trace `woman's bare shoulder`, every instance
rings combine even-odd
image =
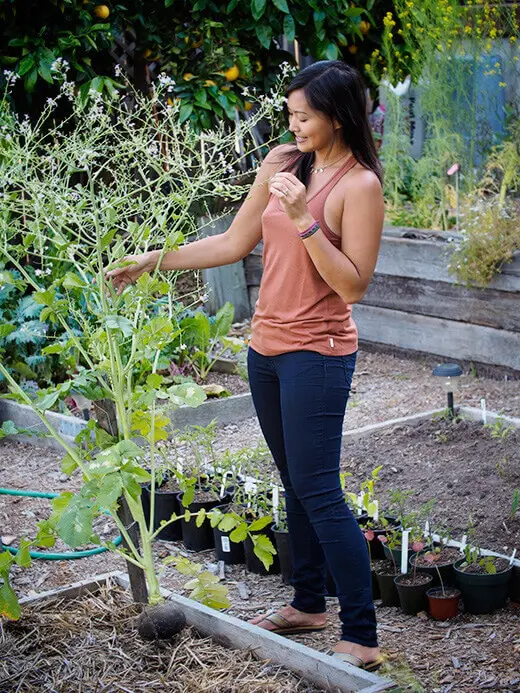
[[[298,154],[298,149],[294,143],[288,143],[282,144],[276,146],[271,149],[265,158],[264,161],[271,164],[277,164],[281,165],[286,163],[294,155]]]
[[[343,181],[345,191],[357,193],[380,193],[382,189],[381,183],[375,172],[358,163],[349,171],[348,175],[345,175]]]

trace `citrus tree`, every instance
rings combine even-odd
[[[86,99],[90,91],[111,92],[119,87],[119,79],[114,74],[114,60],[109,51],[115,39],[131,29],[132,41],[130,64],[133,82],[141,88],[152,81],[159,70],[170,74],[177,83],[172,99],[180,99],[183,107],[181,118],[200,128],[210,128],[218,119],[235,120],[237,110],[246,111],[252,109],[252,101],[243,94],[244,86],[267,94],[275,83],[281,62],[294,60],[292,55],[282,49],[282,36],[290,42],[297,39],[302,53],[317,59],[346,59],[362,69],[372,51],[380,42],[381,17],[391,3],[387,0],[360,0],[348,3],[343,0],[211,0],[150,0],[146,3],[130,0],[120,4],[91,2],[87,0],[67,0],[46,3],[28,2],[24,13],[17,11],[17,4],[11,0],[0,0],[0,61],[4,68],[15,72],[24,79],[14,94],[19,110],[27,110],[34,100],[32,109],[36,114],[47,97],[55,95],[56,87],[51,66],[58,57],[65,59],[71,66],[71,79]]]

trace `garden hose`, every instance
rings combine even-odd
[[[61,552],[52,553],[36,551],[30,551],[31,558],[35,559],[58,560],[70,560],[84,558],[102,553],[108,550],[106,547],[97,547],[97,548],[79,551]],[[0,495],[5,495],[38,498],[54,499],[61,494],[54,493],[35,491],[0,488]],[[18,548],[8,547],[3,547],[15,556],[18,551]],[[119,545],[123,538],[119,536],[112,542],[115,546]]]

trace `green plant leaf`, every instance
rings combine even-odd
[[[287,14],[284,18],[283,27],[283,32],[289,42],[294,41],[296,32],[295,22],[291,14]]]
[[[281,11],[286,14],[289,14],[290,11],[287,2],[287,0],[272,0],[273,4]]]
[[[272,36],[272,27],[268,25],[255,25],[255,32],[257,37],[261,44],[265,49],[269,49],[271,44]]]
[[[118,500],[122,493],[122,479],[120,474],[116,473],[112,473],[103,477],[99,485],[99,491],[96,499],[98,506],[102,509],[110,509]]]
[[[81,506],[81,499],[76,495],[73,500],[63,512],[57,525],[57,530],[61,539],[70,547],[75,548],[89,543],[93,532],[92,526],[94,514],[93,509]]]
[[[259,531],[270,525],[273,521],[271,516],[265,516],[256,520],[249,525],[249,531],[252,532]]]
[[[0,587],[0,615],[4,616],[12,620],[19,620],[21,613],[21,609],[17,597],[8,580],[8,575],[5,573],[1,576],[4,582]]]
[[[86,285],[84,281],[77,275],[72,272],[67,272],[64,277],[62,282],[62,286],[67,289],[71,289],[76,288],[85,289]]]
[[[218,524],[218,529],[223,532],[229,532],[234,529],[239,521],[237,518],[230,514],[224,514],[224,516]]]
[[[0,339],[8,336],[17,329],[15,325],[7,323],[3,323],[5,324],[0,325]]]
[[[196,526],[199,528],[203,525],[206,518],[206,510],[207,509],[203,508],[199,510],[196,516]]]
[[[248,527],[247,523],[243,522],[231,532],[229,537],[231,541],[236,542],[234,543],[239,543],[243,541],[247,538],[248,534]]]
[[[251,0],[251,12],[253,17],[257,22],[261,18],[264,13],[267,4],[267,0]]]
[[[49,409],[56,403],[59,398],[60,394],[59,390],[55,390],[55,391],[42,395],[38,397],[32,402],[32,406],[40,411],[45,411]]]
[[[61,468],[62,472],[68,476],[70,476],[78,466],[77,462],[67,453],[63,459],[61,464]]]
[[[29,567],[32,562],[30,555],[30,551],[31,541],[26,539],[22,539],[15,557],[16,564],[22,567]]]
[[[223,337],[227,336],[231,328],[233,321],[235,312],[234,307],[230,302],[226,302],[217,312],[214,320],[210,327],[210,333],[212,337]]]
[[[105,317],[104,321],[104,325],[109,329],[114,330],[120,330],[126,338],[127,337],[131,336],[133,332],[133,324],[128,318],[118,315],[110,315]]]

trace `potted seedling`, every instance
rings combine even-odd
[[[448,586],[453,586],[455,583],[455,576],[453,567],[456,561],[461,557],[460,550],[454,547],[448,545],[449,537],[449,532],[445,529],[441,535],[441,540],[439,544],[434,546],[432,541],[428,548],[418,553],[414,554],[410,557],[410,567],[416,567],[418,571],[430,574],[433,578],[432,589],[441,585]]]
[[[381,536],[385,536],[390,528],[398,526],[398,521],[394,517],[380,513],[380,503],[375,494],[375,487],[376,483],[379,479],[379,473],[383,466],[379,466],[371,472],[370,477],[363,481],[360,487],[360,493],[356,494],[352,492],[345,492],[345,497],[347,502],[353,510],[359,523],[363,530],[371,529],[372,531],[370,542],[370,552],[372,560],[384,559],[383,545],[377,540]]]
[[[394,580],[399,596],[400,604],[404,613],[414,615],[425,610],[427,602],[426,593],[433,579],[432,576],[422,573],[418,573],[414,565],[412,573],[403,573],[395,577]],[[411,543],[414,552],[421,551],[424,547],[424,541],[415,541]],[[403,543],[406,550],[408,536]],[[405,535],[403,531],[403,540]]]
[[[509,584],[512,573],[512,567],[507,559],[492,556],[484,555],[478,547],[468,545],[463,549],[464,557],[457,561],[454,565],[455,576],[457,584],[461,591],[465,609],[468,613],[477,614],[490,613],[504,606],[508,598]]]
[[[446,620],[458,616],[458,604],[461,594],[459,589],[445,585],[441,570],[446,564],[442,565],[444,548],[452,548],[443,546],[433,548],[421,554],[415,555],[422,558],[422,562],[426,563],[437,572],[437,576],[440,586],[432,587],[426,593],[428,598],[429,610],[431,616],[437,620]],[[414,561],[414,565],[418,562]]]

